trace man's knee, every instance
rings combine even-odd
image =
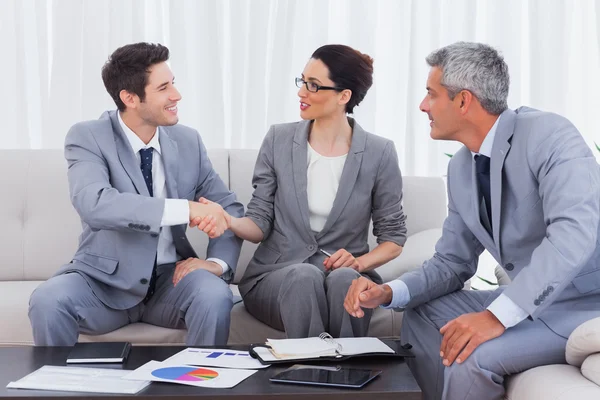
[[[465,377],[474,377],[477,372],[484,371],[491,372],[495,374],[504,375],[501,367],[502,363],[498,354],[494,357],[495,350],[493,344],[494,343],[486,342],[477,347],[469,357],[468,357],[460,363],[456,361],[450,366],[446,368],[446,376],[450,378],[458,376]]]
[[[196,283],[191,285],[192,287],[193,298],[192,302],[195,303],[208,312],[225,313],[223,312],[229,313],[233,305],[233,295],[227,283],[210,272],[202,270],[203,273],[196,274]]]
[[[51,279],[43,283],[34,290],[30,297],[29,304],[29,314],[36,313],[48,316],[63,312],[70,312],[74,308],[69,294],[62,288],[51,277]]]

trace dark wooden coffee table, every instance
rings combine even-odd
[[[96,399],[123,399],[128,398],[151,399],[163,398],[174,399],[198,397],[225,400],[275,399],[290,400],[295,399],[328,400],[375,399],[414,400],[421,399],[421,392],[405,362],[395,358],[362,358],[334,364],[358,368],[379,369],[383,371],[380,376],[360,390],[271,383],[269,378],[287,368],[289,365],[273,366],[259,371],[232,389],[210,389],[174,384],[155,382],[136,395],[113,395],[86,393],[41,391],[12,389],[7,389],[6,385],[11,381],[17,380],[44,365],[66,365],[65,361],[70,349],[69,347],[19,347],[17,348],[0,348],[0,399],[33,399],[41,396],[50,397],[67,397],[71,399],[85,399],[93,396]],[[161,361],[182,350],[184,347],[133,347],[128,360],[122,367],[132,371],[150,360]],[[245,350],[244,346],[233,346],[232,349]]]

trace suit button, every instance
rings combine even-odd
[[[544,290],[542,294],[543,297],[547,297],[549,295],[549,291],[548,290]]]
[[[505,267],[507,269],[505,270],[512,271],[514,269],[514,265],[511,263],[507,263]]]
[[[140,281],[140,283],[145,285],[146,284],[148,283],[148,280],[144,278],[143,277]]]
[[[158,237],[159,235],[155,233],[153,233],[152,232],[151,237]]]
[[[539,306],[541,304],[539,300],[537,298],[534,302],[535,307],[536,306]]]
[[[549,293],[553,292],[554,288],[551,286],[550,286],[547,288],[548,292],[551,292]]]
[[[129,223],[128,226],[130,228],[134,228],[134,224],[133,223]]]
[[[144,228],[144,230],[149,231],[150,230],[150,226],[146,225]]]
[[[317,248],[316,247],[315,245],[309,245],[307,246],[308,250],[313,251]]]

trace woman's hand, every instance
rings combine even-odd
[[[197,226],[197,228],[207,234],[211,239],[218,237],[223,234],[224,230],[219,227],[217,223],[217,219],[212,215],[208,215],[202,218],[198,217],[193,219],[190,223],[190,227],[194,227]],[[214,207],[218,207],[224,218],[226,225],[225,229],[230,229],[231,225],[231,216],[217,203],[211,201],[202,197],[197,201],[201,204],[210,205]]]
[[[340,268],[348,267],[354,269],[359,272],[363,271],[365,267],[359,259],[354,257],[351,253],[344,249],[340,249],[324,260],[323,264],[325,267],[326,271],[331,271]]]

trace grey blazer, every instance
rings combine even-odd
[[[600,169],[591,151],[575,127],[564,117],[523,107],[515,111],[507,110],[502,113],[493,145],[491,159],[491,192],[493,237],[481,224],[474,165],[470,151],[465,146],[452,158],[448,171],[448,216],[444,224],[442,238],[437,242],[435,255],[419,269],[403,275],[400,279],[407,284],[411,298],[408,307],[413,307],[448,293],[461,289],[465,281],[475,274],[479,255],[486,248],[513,280],[502,292],[534,319],[539,318],[558,334],[567,337],[574,328],[584,321],[600,315],[600,248],[598,241],[600,202]]]
[[[370,250],[367,242],[370,220],[373,219],[373,232],[379,242],[393,242],[403,246],[406,240],[405,218],[402,207],[402,180],[397,156],[393,142],[364,131],[353,119],[349,119],[353,132],[351,146],[343,170],[338,190],[330,213],[322,231],[315,234],[310,227],[307,194],[307,142],[311,121],[304,121],[272,126],[266,136],[259,152],[254,172],[253,181],[254,192],[246,213],[263,231],[264,237],[248,266],[239,286],[243,296],[266,274],[276,269],[306,261],[321,248],[332,251],[344,248],[355,256],[363,255]]]
[[[79,239],[79,246],[71,262],[59,269],[57,273],[78,272],[87,280],[96,296],[107,306],[117,309],[127,309],[140,302],[146,294],[155,260],[165,199],[150,197],[138,163],[128,140],[119,124],[116,111],[104,112],[98,120],[82,122],[73,126],[67,134],[65,145],[71,201],[81,218],[83,231]],[[243,216],[243,207],[213,169],[198,132],[181,124],[167,127],[159,127],[161,151],[165,171],[168,198],[195,200],[202,196],[219,203],[232,215]],[[231,267],[224,279],[231,279],[235,270],[242,242],[229,231],[222,236],[209,242],[207,256],[222,259]],[[182,258],[197,257],[185,235],[186,224],[171,227],[176,251]]]

